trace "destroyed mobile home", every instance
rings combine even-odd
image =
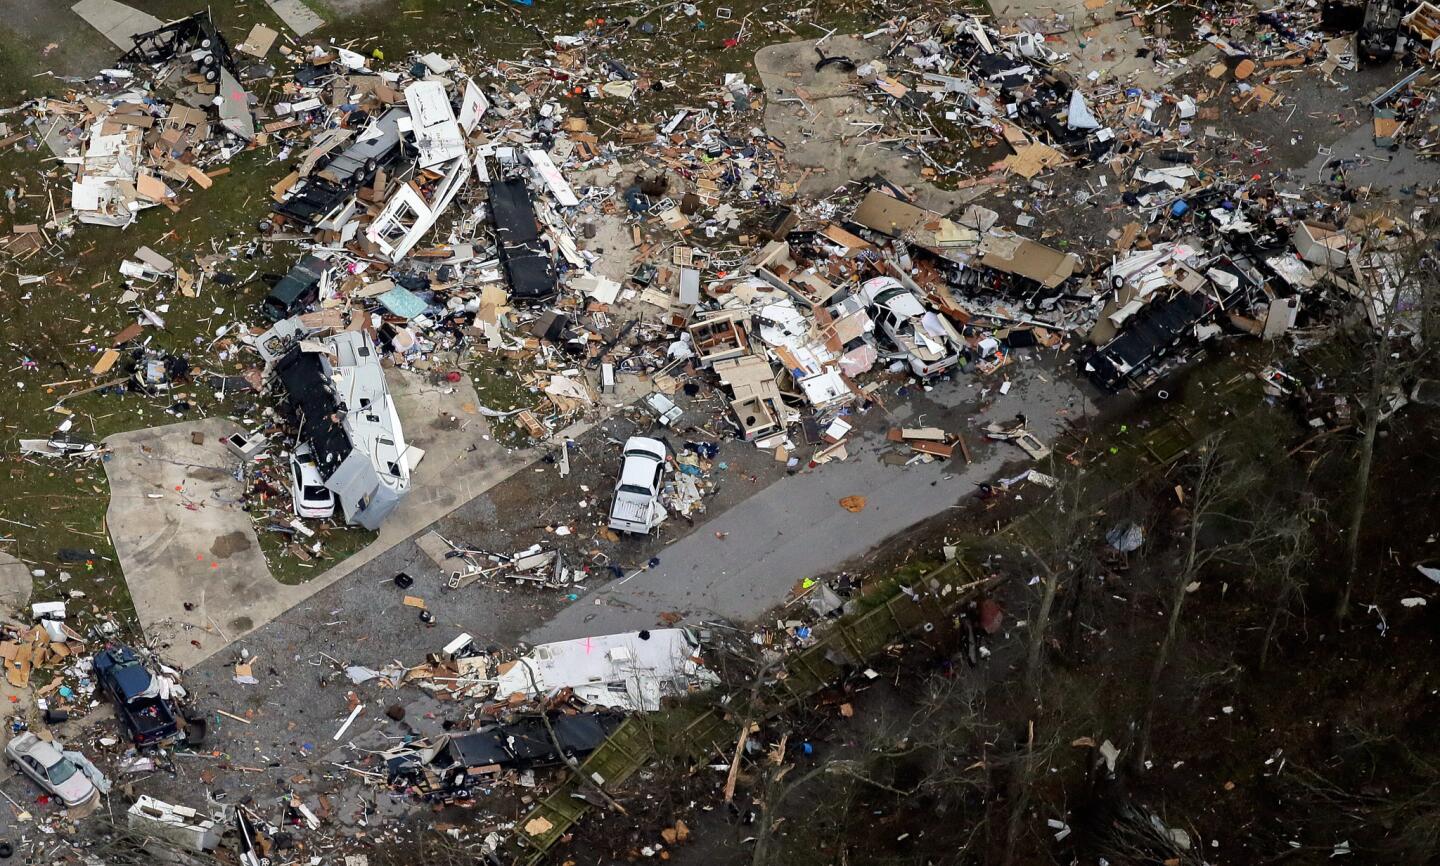
[[[655,388],[642,402],[665,427],[685,422],[676,392],[691,361],[727,393],[733,432],[760,447],[790,452],[802,423],[826,432],[811,463],[844,458],[848,414],[868,406],[887,375],[994,374],[1028,348],[1080,348],[1080,368],[1101,388],[1145,387],[1219,340],[1242,332],[1274,336],[1317,315],[1313,295],[1330,284],[1310,270],[1348,266],[1343,230],[1262,208],[1248,186],[1196,171],[1184,151],[1127,155],[1131,185],[1122,201],[1147,219],[1125,230],[1109,263],[1097,252],[1028,238],[982,205],[947,216],[919,207],[900,187],[876,177],[858,205],[783,209],[766,246],[747,233],[718,253],[706,247],[752,220],[772,217],[780,148],[757,129],[724,128],[724,113],[687,107],[657,125],[638,124],[604,146],[563,103],[504,86],[434,53],[393,65],[331,44],[293,50],[280,101],[265,105],[231,89],[240,72],[230,47],[201,14],[137,35],[121,66],[158,75],[179,94],[162,121],[107,122],[105,136],[159,129],[185,166],[169,168],[204,186],[193,163],[222,160],[258,140],[275,143],[293,171],[271,188],[271,215],[260,224],[268,242],[297,244],[295,263],[275,281],[261,311],[273,323],[306,316],[314,329],[288,362],[266,358],[269,380],[302,430],[271,437],[290,452],[294,512],[318,521],[330,506],[303,479],[312,464],[348,522],[373,529],[404,498],[421,451],[408,447],[382,375],[347,361],[343,340],[386,365],[428,370],[438,353],[539,357],[549,375],[541,408],[514,409],[513,422],[538,442],[594,409],[619,376],[649,377]],[[1069,74],[1046,40],[969,15],[952,15],[882,59],[857,63],[821,54],[820,66],[838,65],[874,104],[903,117],[933,102],[967,126],[997,136],[1016,152],[996,168],[1027,181],[1068,164],[1113,161],[1116,141],[1131,145],[1157,133],[1155,94],[1126,89],[1122,100]],[[680,194],[639,174],[624,194],[571,184],[566,173],[607,163],[628,148],[693,177]],[[645,246],[626,279],[609,279],[593,269],[600,257],[577,244],[603,216],[617,213]],[[188,373],[180,356],[151,354],[136,368],[136,384],[154,394]],[[193,293],[205,279],[138,252],[133,275]],[[668,487],[684,514],[704,508],[691,474],[680,471]],[[742,76],[725,79],[724,107],[739,118],[754,107]],[[138,118],[121,74],[110,85],[119,98],[80,102]],[[634,524],[651,529],[664,515],[657,490],[647,519]],[[1177,97],[1173,121],[1194,117],[1193,99]],[[1148,262],[1147,249],[1184,247],[1165,261]],[[599,98],[631,81],[618,72]],[[164,322],[147,308],[141,325]]]
[[[581,124],[562,123],[551,104],[539,138],[519,127],[516,94],[483,89],[453,62],[431,54],[395,71],[348,51],[313,47],[296,56],[299,66],[258,134],[282,139],[305,130],[307,147],[281,149],[296,169],[273,188],[273,210],[260,228],[275,242],[297,242],[303,249],[288,272],[275,279],[261,311],[277,327],[245,340],[253,345],[284,343],[262,350],[265,378],[245,377],[251,388],[266,382],[287,404],[288,432],[269,429],[270,446],[288,446],[292,478],[282,481],[301,519],[323,519],[329,504],[307,494],[306,469],[312,465],[349,523],[375,529],[404,497],[421,451],[408,447],[381,369],[386,365],[425,367],[436,350],[504,352],[540,350],[553,364],[543,393],[558,411],[543,420],[530,410],[518,411],[515,422],[540,441],[613,390],[615,374],[656,374],[656,388],[643,402],[668,427],[684,416],[665,368],[696,358],[731,394],[732,422],[740,436],[765,448],[784,447],[796,423],[812,420],[833,434],[814,462],[845,457],[845,415],[868,400],[876,385],[857,381],[879,364],[927,379],[973,364],[983,373],[1004,365],[1005,348],[909,275],[907,250],[891,244],[883,251],[835,223],[828,228],[834,241],[807,227],[737,262],[712,259],[701,247],[676,247],[671,267],[641,266],[623,283],[592,272],[598,256],[578,249],[576,234],[617,202],[596,189],[574,190],[561,170],[602,158]],[[950,24],[959,49],[982,46],[1017,80],[1064,84],[1042,68],[1052,57],[1021,40],[991,38],[977,22]],[[706,171],[706,205],[728,196],[752,210],[764,140],[760,139]],[[703,487],[686,463],[663,490],[652,490],[646,519],[611,521],[616,528],[648,530],[670,511],[688,515],[702,508]],[[627,222],[686,232],[691,203],[626,190]],[[693,136],[707,155],[728,153],[711,113],[685,110],[666,124],[669,134]],[[897,219],[927,221],[927,212],[876,191],[849,225],[862,232],[868,205],[886,211],[885,233],[897,232]],[[1071,255],[1030,268],[1023,241],[1014,269],[1051,288],[1075,266]],[[635,296],[656,307],[621,329],[608,307]],[[204,33],[203,20],[165,31],[174,55]],[[197,282],[168,262],[141,261],[150,279]],[[601,381],[563,369],[565,355],[584,360]],[[719,204],[719,227],[737,227],[736,207]],[[162,384],[170,375],[151,360],[140,370]],[[265,462],[247,448],[245,466],[265,475]],[[156,64],[176,62],[156,48],[143,55]],[[747,89],[738,79],[727,84],[731,97]],[[305,321],[303,338],[286,322]],[[1002,268],[1004,251],[986,254]],[[277,485],[261,480],[262,496]]]
[[[129,226],[143,209],[162,206],[176,210],[181,188],[191,184],[204,189],[214,182],[203,166],[222,164],[256,138],[250,95],[238,81],[239,73],[225,39],[214,28],[207,13],[202,12],[134,37],[135,47],[121,59],[125,68],[105,72],[118,89],[102,98],[83,97],[79,102],[40,99],[34,109],[44,120],[44,141],[74,171],[70,206],[79,222],[116,227]],[[154,76],[151,87],[129,87],[138,72]],[[156,100],[151,91],[158,87],[174,93],[169,101]]]
[[[294,539],[279,555],[327,560],[321,541],[342,523],[372,530],[435,497],[411,494],[424,451],[435,417],[410,417],[407,385],[469,389],[482,366],[515,387],[466,405],[523,449],[527,470],[567,479],[582,517],[534,508],[535,524],[487,549],[477,540],[491,527],[435,522],[412,539],[424,564],[392,579],[426,627],[459,619],[473,582],[529,600],[522,587],[558,590],[548,601],[581,601],[587,580],[627,580],[652,567],[705,513],[712,494],[744,477],[739,452],[773,464],[776,477],[847,459],[880,414],[894,419],[882,463],[909,466],[970,456],[965,435],[1040,464],[1053,452],[1025,423],[966,417],[971,429],[909,414],[911,395],[973,386],[979,406],[1008,391],[1020,365],[1063,360],[1104,392],[1167,387],[1165,377],[1220,347],[1249,338],[1281,339],[1355,305],[1379,328],[1395,287],[1393,251],[1366,226],[1285,187],[1195,161],[1194,98],[1071,75],[1047,38],[974,16],[941,14],[864,36],[893,45],[868,62],[820,53],[820,66],[873,108],[854,123],[866,148],[882,136],[960,189],[1011,183],[1018,214],[1005,217],[977,202],[944,210],[935,192],[873,174],[806,196],[782,142],[757,125],[756,111],[770,92],[735,73],[650,122],[604,123],[591,99],[634,107],[645,80],[588,52],[610,36],[603,26],[547,42],[541,62],[484,68],[431,53],[386,63],[382,53],[287,39],[269,96],[255,99],[240,84],[253,81],[203,15],[142,34],[122,65],[85,93],[28,105],[72,182],[71,208],[43,226],[64,238],[75,221],[124,228],[145,208],[181,209],[189,189],[207,187],[240,148],[272,147],[281,177],[243,218],[261,234],[179,262],[142,245],[120,268],[127,326],[97,350],[91,374],[111,392],[142,395],[180,417],[190,390],[244,393],[243,430],[221,437],[258,528]],[[665,627],[502,651],[463,635],[418,666],[385,657],[381,671],[328,659],[356,687],[423,690],[444,708],[411,727],[399,702],[384,712],[404,730],[373,727],[375,702],[354,690],[331,740],[354,763],[327,762],[384,796],[473,805],[493,787],[546,788],[591,754],[632,714],[658,712],[721,683],[695,632]],[[107,744],[130,750],[121,766],[157,768],[148,755],[203,741],[204,721],[187,717],[169,671],[137,643],[92,653],[49,621],[8,636],[7,673],[18,688],[41,663],[66,670],[45,695],[59,709],[106,701],[116,709]],[[257,865],[322,823],[297,794],[270,805],[196,810],[141,796],[128,821],[197,853],[228,845]],[[811,627],[848,606],[826,583],[805,579],[776,628],[757,627],[752,643],[768,655],[812,642]],[[1014,152],[982,173],[945,166],[934,125],[906,122],[938,116]],[[193,347],[166,344],[170,301],[207,292],[217,306]],[[20,440],[24,454],[60,460],[110,456],[68,419],[51,437]],[[1102,207],[1131,222],[1103,239],[1038,222],[1048,211]],[[1067,190],[1050,173],[1103,164],[1119,183]],[[1038,469],[1023,469],[980,490],[1061,483]],[[1277,367],[1265,373],[1267,394],[1292,397],[1305,387]],[[226,310],[219,287],[265,291],[257,307]],[[259,27],[236,51],[263,59],[277,34]],[[249,736],[254,716],[234,705],[212,721]],[[35,254],[43,232],[16,229],[9,251]],[[58,746],[43,753],[38,785],[64,760],[85,769]],[[233,682],[256,687],[253,656],[242,653]],[[621,419],[580,443],[579,425]],[[865,496],[845,495],[840,507],[861,514]],[[696,621],[667,609],[654,623]],[[1411,229],[1399,219],[1382,229],[1395,238]],[[340,610],[325,625],[348,637]],[[596,473],[575,482],[571,461]],[[308,741],[297,764],[314,764]]]
[[[684,695],[720,682],[717,676],[702,664],[698,640],[690,631],[676,628],[644,631],[538,645],[528,654],[500,666],[495,686],[496,697],[522,695],[536,699],[566,689],[584,703],[610,708],[652,712],[659,709],[663,698]]]
[[[601,636],[537,645],[525,653],[505,657],[477,650],[469,634],[461,634],[443,653],[403,674],[404,681],[459,697],[487,699],[503,706],[551,699],[561,695],[572,697],[583,705],[632,712],[659,711],[663,700],[702,691],[720,682],[715,673],[705,665],[698,636],[688,629],[670,628]]]
[[[480,723],[471,730],[413,741],[385,753],[386,783],[396,790],[436,803],[472,799],[476,786],[492,784],[511,774],[527,774],[580,761],[617,729],[627,713],[660,711],[664,701],[706,690],[720,683],[719,677],[705,666],[698,637],[688,630],[675,628],[642,631],[542,644],[505,660],[476,650],[468,633],[460,635],[436,658],[403,674],[403,680],[458,698],[479,698],[506,720]]]
[[[259,337],[256,344],[267,365],[270,376],[284,394],[299,430],[297,446],[306,448],[322,482],[339,503],[348,522],[375,530],[410,491],[411,461],[418,461],[420,455],[406,444],[401,423],[387,385],[378,350],[367,331],[346,330],[324,336],[305,326],[303,317],[286,320]]]
[[[393,788],[428,801],[439,802],[471,799],[476,785],[493,784],[502,774],[532,772],[579,761],[595,750],[622,723],[624,716],[611,712],[556,712],[543,719],[538,716],[521,716],[512,722],[492,724],[471,732],[446,734],[432,740],[420,740],[390,751],[386,757],[387,782]]]

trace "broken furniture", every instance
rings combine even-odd
[[[746,328],[749,315],[743,310],[723,310],[715,313],[703,314],[687,328],[691,338],[692,346],[701,365],[707,367],[719,362],[739,357],[750,352],[749,337]]]
[[[1033,459],[1038,461],[1047,458],[1052,452],[1051,448],[1043,443],[1022,425],[1005,427],[993,422],[986,427],[987,437],[994,440],[1011,442],[1021,448]]]
[[[668,427],[673,425],[683,414],[683,410],[666,395],[656,390],[647,395],[643,400],[644,405],[648,407],[660,424]]]
[[[227,451],[239,459],[248,462],[255,460],[267,447],[269,443],[268,437],[262,433],[258,432],[247,434],[243,432],[238,432],[222,439],[223,444]]]

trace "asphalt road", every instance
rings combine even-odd
[[[543,642],[635,630],[654,626],[664,614],[681,613],[688,622],[709,618],[746,622],[754,620],[775,606],[798,580],[831,572],[901,531],[973,494],[978,483],[994,476],[1006,462],[1028,459],[1015,445],[985,443],[976,429],[989,421],[1005,421],[1024,411],[1036,436],[1048,442],[1068,418],[1083,416],[1091,407],[1068,375],[1057,378],[1033,363],[1010,368],[1014,380],[1008,394],[997,396],[987,411],[969,416],[961,427],[954,424],[977,393],[976,380],[966,377],[904,403],[892,412],[893,421],[910,427],[937,424],[965,435],[976,462],[967,466],[961,459],[909,466],[886,466],[880,455],[896,448],[875,425],[861,436],[849,459],[779,480],[658,554],[659,565],[609,582],[525,635],[528,641]],[[853,514],[837,504],[841,497],[865,495],[865,510]]]

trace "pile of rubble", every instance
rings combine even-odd
[[[15,136],[34,135],[72,172],[68,210],[56,206],[54,195],[46,228],[61,240],[73,234],[76,222],[116,227],[129,226],[144,209],[162,206],[178,212],[185,187],[209,188],[232,156],[257,142],[251,107],[253,96],[240,84],[241,72],[225,39],[212,24],[207,13],[201,12],[136,37],[134,47],[122,57],[120,67],[103,70],[93,85],[67,99],[42,98],[22,106],[23,123],[31,131]],[[20,231],[18,226],[6,244],[7,251],[21,258],[40,250],[46,230]]]

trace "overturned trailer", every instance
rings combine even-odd
[[[542,239],[530,191],[524,179],[518,178],[492,181],[489,185],[490,211],[496,233],[500,261],[514,298],[530,301],[545,301],[555,296],[557,289],[553,256]]]
[[[105,93],[103,99],[84,98],[83,136],[73,151],[68,138],[52,129],[46,138],[64,163],[74,171],[70,205],[80,223],[126,227],[145,209],[161,206],[178,208],[177,186],[192,183],[204,188],[212,183],[203,166],[228,159],[241,144],[256,138],[250,95],[242,86],[228,45],[203,12],[136,34],[103,27],[103,9],[77,6],[77,11],[123,48],[130,39],[130,49],[120,58],[120,65],[164,66],[157,77],[171,93],[164,96],[140,87]],[[140,14],[140,22],[158,21]]]
[[[1082,368],[1095,384],[1108,391],[1116,392],[1156,371],[1167,358],[1175,357],[1191,344],[1195,328],[1211,316],[1218,305],[1210,298],[1200,293],[1181,290],[1167,298],[1149,303],[1130,319],[1125,330],[1104,345],[1090,352],[1081,361]]]
[[[201,11],[133,37],[134,46],[120,58],[122,63],[147,64],[163,63],[179,58],[188,58],[194,65],[196,75],[206,83],[200,87],[214,88],[213,95],[197,86],[197,96],[206,98],[194,100],[192,104],[207,102],[214,105],[222,126],[246,141],[254,140],[256,131],[249,103],[250,95],[239,82],[241,74],[234,61],[230,45],[212,22],[208,11]]]
[[[588,713],[552,713],[546,718],[526,716],[508,723],[490,725],[469,733],[452,733],[398,747],[385,754],[387,782],[394,788],[432,802],[470,799],[477,785],[487,784],[505,772],[545,769],[583,758],[599,747],[624,720],[622,714],[611,712]]]
[[[1239,233],[1232,239],[1206,240],[1192,236],[1118,257],[1102,274],[1108,291],[1088,337],[1092,347],[1079,356],[1080,369],[1098,386],[1111,392],[1130,387],[1146,387],[1196,353],[1201,343],[1220,334],[1222,321],[1259,336],[1266,326],[1254,317],[1257,311],[1296,308],[1279,301],[1269,284],[1284,284],[1285,278],[1268,263],[1294,260],[1273,255],[1275,250]]]
[[[378,354],[368,332],[348,330],[323,339],[303,339],[304,331],[297,326],[290,332],[301,337],[273,361],[272,375],[282,385],[299,422],[300,440],[310,446],[325,487],[334,493],[344,512],[347,522],[375,530],[406,496],[410,486],[411,461],[419,456],[406,444],[396,407],[386,385]]]
[[[401,120],[409,115],[404,108],[392,107],[376,118],[368,136],[335,152],[331,150],[315,155],[305,176],[298,181],[288,197],[273,206],[275,212],[301,225],[337,230],[354,217],[358,208],[357,191],[373,182],[378,172],[387,169],[404,156],[405,148],[400,131]]]
[[[404,88],[404,105],[390,105],[361,130],[333,128],[320,135],[305,153],[283,196],[272,208],[281,221],[318,232],[325,243],[360,244],[367,254],[393,264],[405,258],[445,213],[474,171],[467,138],[487,103],[472,82],[466,79],[459,121],[446,83],[428,79],[414,82]]]
[[[546,697],[568,688],[576,698],[598,706],[635,711],[657,712],[663,698],[683,695],[709,688],[720,680],[700,659],[701,648],[697,637],[687,629],[671,628],[592,637],[539,645],[528,655],[501,665],[497,679],[495,697],[502,700],[517,696],[533,699]]]

